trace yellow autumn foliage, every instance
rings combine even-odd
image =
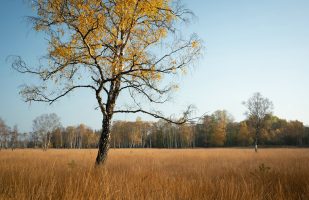
[[[175,17],[171,11],[170,4],[170,0],[116,0],[112,1],[92,0],[85,1],[81,0],[38,0],[38,14],[41,19],[36,23],[35,30],[46,30],[50,24],[58,26],[57,32],[63,37],[52,36],[49,49],[49,54],[60,63],[68,63],[72,61],[87,63],[91,63],[96,62],[101,65],[104,65],[105,73],[114,75],[124,70],[128,70],[134,60],[135,63],[141,63],[146,62],[150,59],[144,50],[150,45],[159,41],[167,36],[167,26],[157,24],[163,22],[167,25],[171,23]],[[156,80],[161,80],[161,75],[156,70],[156,66],[142,65],[138,65],[139,68],[134,72],[138,76]],[[102,52],[107,50],[109,51],[108,56],[102,56]]]

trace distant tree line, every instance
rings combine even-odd
[[[154,122],[143,121],[139,118],[135,121],[114,121],[111,130],[111,146],[114,148],[184,148],[207,147],[245,147],[254,145],[255,131],[254,122],[249,118],[240,122],[235,122],[230,114],[224,110],[218,110],[210,115],[206,115],[196,123],[187,123],[180,125],[171,124],[161,120]],[[33,121],[33,131],[29,133],[20,133],[16,125],[12,128],[8,127],[2,119],[0,119],[0,148],[9,148],[13,149],[18,148],[96,148],[101,130],[94,130],[83,124],[65,127],[61,125],[59,117],[54,114],[46,114],[40,116]],[[261,127],[259,138],[260,145],[269,146],[309,146],[309,127],[304,126],[302,122],[298,121],[288,121],[272,115],[267,115]]]
[[[5,149],[10,148],[13,150],[16,148],[41,148],[45,150],[49,148],[96,148],[98,142],[99,136],[99,132],[92,129],[83,124],[76,126],[70,126],[64,127],[61,125],[59,117],[55,114],[45,114],[40,116],[33,120],[33,131],[28,133],[20,133],[15,125],[13,129],[7,126],[4,121],[0,117],[0,149],[5,148]]]
[[[183,148],[206,147],[235,147],[240,146],[245,147],[254,145],[255,131],[254,122],[250,119],[239,122],[234,122],[232,117],[225,111],[219,110],[210,115],[206,115],[198,123],[190,123],[179,125],[170,124],[163,121],[153,122],[148,122],[138,121],[134,122],[116,121],[113,124],[111,139],[111,145],[115,148],[128,148],[132,147],[151,148]],[[298,121],[288,121],[272,115],[267,115],[260,131],[259,141],[260,145],[283,146],[291,145],[292,146],[309,146],[309,127],[304,126],[302,122]]]

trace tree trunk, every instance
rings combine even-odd
[[[258,150],[258,138],[259,132],[259,128],[257,128],[255,138],[255,151],[257,154]]]
[[[96,164],[99,165],[100,165],[104,164],[107,158],[108,151],[110,147],[110,132],[111,118],[105,117],[104,117],[102,129],[102,132],[99,140],[98,149],[99,147],[98,152],[96,160]]]
[[[51,142],[51,134],[48,134],[47,137],[47,142],[46,151],[49,147]]]

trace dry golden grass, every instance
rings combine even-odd
[[[41,150],[30,150],[0,151],[0,199],[128,199],[236,199],[309,199],[309,149],[262,149],[257,155],[252,149],[195,149],[191,150],[127,149],[110,150],[108,161],[105,167],[94,167],[94,162],[97,150],[49,150],[45,153]]]

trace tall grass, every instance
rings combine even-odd
[[[182,150],[136,149],[112,149],[105,167],[94,167],[94,162],[97,150],[49,150],[45,153],[41,150],[30,150],[0,151],[0,199],[128,199],[241,199],[309,199],[309,149],[263,149],[256,153],[250,149],[204,149]]]

